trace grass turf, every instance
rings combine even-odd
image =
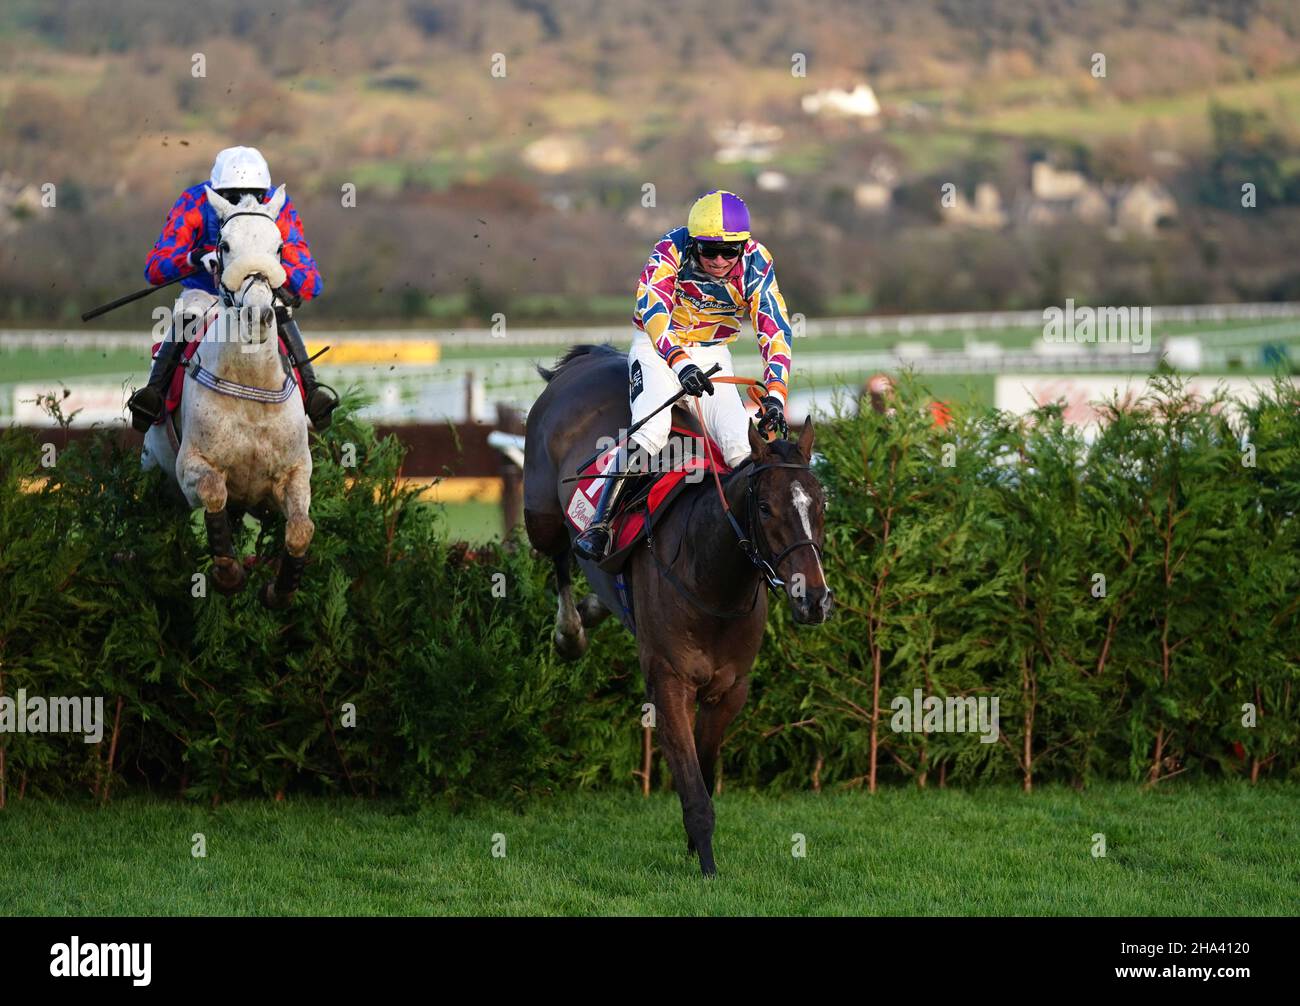
[[[318,799],[234,802],[216,809],[141,798],[123,798],[102,809],[77,802],[14,801],[0,816],[0,846],[6,854],[0,877],[0,915],[246,914],[697,915],[838,914],[897,915],[1262,915],[1294,913],[1300,901],[1300,868],[1293,853],[1300,838],[1300,787],[1225,783],[1179,786],[1148,792],[1117,783],[1082,791],[1049,787],[1027,796],[1011,788],[788,795],[730,792],[717,799],[719,877],[705,883],[686,854],[677,801],[671,794],[580,794],[533,801],[519,811],[482,803],[457,813],[436,806],[406,815],[390,804]],[[194,833],[206,836],[207,858],[190,855]],[[791,856],[794,833],[806,835],[807,857]],[[1105,834],[1106,858],[1092,856],[1095,833]],[[495,834],[504,835],[505,858],[491,855]]]

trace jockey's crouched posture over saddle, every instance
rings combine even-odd
[[[209,182],[186,188],[169,212],[162,232],[146,261],[145,276],[150,284],[159,285],[191,271],[195,272],[183,281],[179,309],[173,312],[173,329],[158,348],[146,386],[137,390],[128,401],[134,428],[142,433],[164,417],[166,393],[186,343],[187,328],[203,317],[218,300],[217,280],[221,269],[220,222],[205,193],[205,184],[236,205],[249,192],[263,203],[274,193],[266,160],[256,148],[234,147],[222,150],[215,159]],[[320,295],[322,280],[303,233],[302,226],[291,199],[286,198],[276,221],[282,236],[280,259],[286,273],[285,291],[297,303]],[[318,383],[300,332],[289,307],[280,304],[276,312],[277,327],[302,381],[307,415],[316,429],[326,429],[338,400],[332,389]],[[201,329],[193,338],[201,338]]]
[[[749,212],[742,199],[729,191],[711,191],[697,200],[689,212],[687,225],[670,231],[656,244],[639,280],[634,320],[636,328],[628,358],[631,417],[633,426],[681,388],[701,401],[705,432],[719,445],[725,462],[733,468],[750,455],[749,418],[735,385],[712,382],[704,372],[719,363],[719,376],[734,376],[728,345],[738,337],[745,316],[752,318],[765,368],[763,382],[766,390],[758,413],[760,433],[775,430],[783,439],[788,433],[784,412],[791,361],[791,329],[768,250],[751,236]],[[665,449],[671,430],[671,410],[663,410],[648,421],[621,447],[607,475],[648,470],[649,460]],[[582,558],[599,563],[610,546],[610,519],[628,478],[606,478],[591,524],[574,541],[574,551]]]

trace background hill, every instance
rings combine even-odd
[[[0,16],[0,319],[25,325],[70,321],[91,304],[134,288],[165,212],[181,188],[205,177],[216,149],[236,142],[260,146],[298,203],[327,284],[311,324],[363,320],[487,324],[492,313],[554,322],[625,318],[649,241],[683,220],[690,198],[713,186],[733,187],[749,198],[761,238],[773,249],[792,310],[818,314],[1037,307],[1067,298],[1117,303],[1300,299],[1300,8],[1288,0],[1105,2],[1046,0],[688,3],[387,0],[176,5],[148,0],[9,1]],[[846,94],[847,115],[815,104],[837,88]],[[53,182],[57,206],[41,206],[40,185]],[[1255,186],[1255,207],[1240,205],[1245,182]],[[356,207],[341,205],[347,185],[356,186]],[[194,54],[204,57],[206,76],[193,76]]]

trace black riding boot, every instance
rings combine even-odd
[[[185,344],[182,334],[177,332],[173,324],[173,329],[161,344],[154,358],[146,385],[135,391],[128,400],[127,405],[132,414],[132,424],[135,430],[144,433],[163,417],[166,395],[176,368],[180,361]],[[182,316],[182,333],[184,330],[184,316]]]
[[[325,430],[330,424],[332,411],[338,406],[339,400],[333,389],[318,382],[298,326],[286,308],[280,306],[277,310],[277,323],[280,334],[284,337],[289,353],[290,363],[297,368],[304,389],[306,413],[316,430]]]
[[[605,558],[609,548],[611,533],[609,517],[613,514],[617,501],[627,484],[634,479],[625,478],[604,478],[602,490],[592,521],[585,530],[576,537],[572,548],[579,558],[598,563]],[[628,473],[640,467],[639,461],[643,453],[636,444],[620,447],[613,466],[609,470],[608,475]]]

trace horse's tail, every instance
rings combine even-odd
[[[602,344],[581,344],[572,346],[559,358],[554,366],[549,369],[536,364],[537,373],[548,383],[557,376],[562,369],[576,360],[593,354],[622,355],[622,351],[609,343]]]

